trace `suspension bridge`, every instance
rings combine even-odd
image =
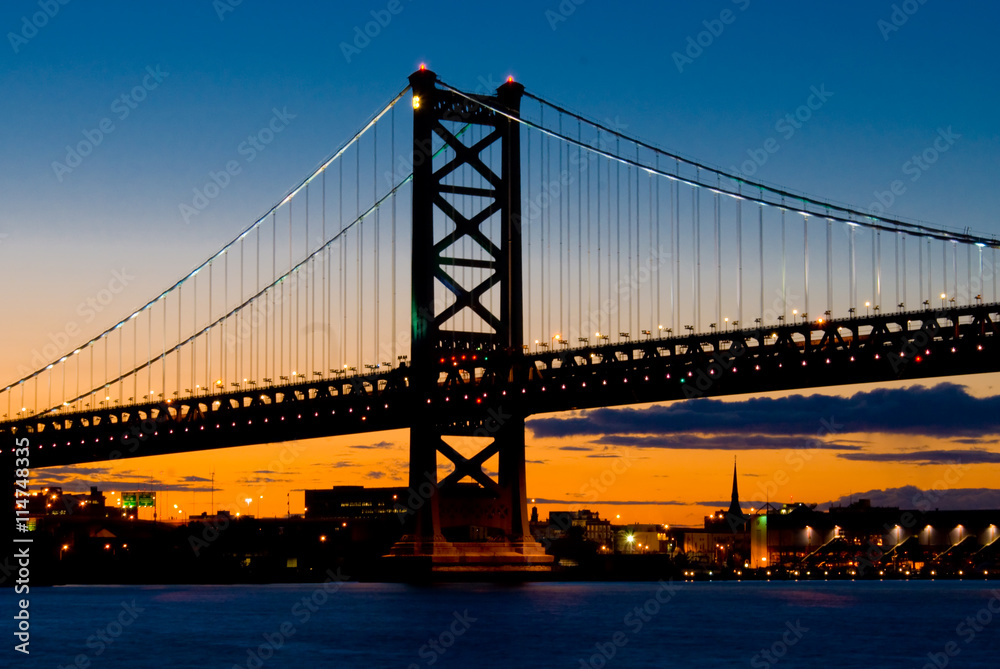
[[[441,568],[543,568],[548,560],[528,532],[525,486],[525,418],[532,414],[647,402],[998,371],[996,239],[961,230],[896,219],[758,183],[675,154],[547,100],[510,79],[492,94],[464,93],[423,68],[351,138],[260,218],[177,282],[93,338],[0,389],[0,454],[8,480],[15,470],[15,443],[28,443],[33,468],[404,428],[410,431],[410,527],[393,554],[420,557]],[[473,455],[464,455],[453,443],[464,436],[485,438]],[[490,540],[470,541],[469,527],[486,528]],[[439,476],[439,460],[452,470]]]

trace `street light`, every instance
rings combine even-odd
[[[864,305],[866,308],[866,317],[868,317],[870,313],[869,308],[870,310],[870,301],[866,301]]]
[[[947,297],[946,293],[942,292],[940,295],[941,302],[942,308],[943,309],[945,305],[945,301]]]

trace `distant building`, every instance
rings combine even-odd
[[[972,569],[996,570],[1000,519],[1000,510],[936,511],[902,510],[895,507],[872,507],[869,500],[860,500],[846,507],[833,507],[827,512],[818,511],[812,506],[798,504],[769,509],[751,519],[751,566],[756,568],[775,567],[831,570],[864,573],[869,570],[915,571],[940,569],[945,572]]]
[[[64,492],[60,486],[50,486],[29,496],[27,505],[30,517],[61,515],[81,515],[103,517],[110,515],[119,516],[118,510],[106,507],[106,498],[96,486],[90,486],[90,493],[74,493]]]
[[[534,537],[543,544],[568,537],[571,528],[576,527],[581,528],[583,538],[594,543],[599,547],[603,546],[610,550],[613,545],[614,537],[614,531],[609,520],[601,519],[598,512],[584,509],[576,511],[551,511],[547,522],[540,523],[536,521],[531,523],[531,530]]]
[[[393,518],[406,511],[406,502],[407,488],[398,487],[366,488],[362,486],[335,486],[331,489],[305,490],[305,518],[310,519],[324,518],[347,521],[352,520],[379,520]]]
[[[616,532],[615,539],[615,551],[621,553],[672,553],[676,546],[672,537],[668,535],[666,526],[657,524],[632,524],[623,527]]]

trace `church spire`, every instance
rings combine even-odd
[[[729,509],[727,513],[727,517],[733,517],[744,518],[739,499],[737,479],[737,473],[736,458],[734,455],[734,463],[733,480],[731,501]]]

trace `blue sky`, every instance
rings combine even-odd
[[[511,74],[533,91],[599,120],[616,119],[628,132],[709,164],[739,168],[771,140],[774,148],[752,177],[836,201],[867,207],[897,179],[908,186],[887,213],[994,234],[999,231],[1000,192],[994,187],[1000,164],[995,63],[1000,55],[992,33],[1000,9],[985,3],[912,3],[913,15],[895,13],[891,2],[847,2],[819,6],[788,2],[633,3],[511,2],[498,8],[445,2],[298,3],[291,9],[277,3],[192,2],[131,5],[69,2],[48,19],[36,2],[6,2],[1,10],[0,84],[3,88],[0,166],[0,260],[23,289],[0,294],[0,308],[48,331],[58,330],[78,303],[108,283],[115,267],[141,268],[123,295],[100,316],[104,325],[171,283],[263,212],[357,129],[365,119],[405,85],[406,76],[424,61],[446,81],[467,89],[494,86]],[[271,119],[275,109],[295,117],[192,222],[184,221],[179,206],[230,160],[245,161],[237,147]],[[948,128],[961,137],[912,183],[905,166]],[[67,161],[67,148],[94,134],[106,118],[115,128],[68,174],[52,164]],[[150,67],[166,74],[122,120],[120,98],[142,84]],[[778,124],[810,100],[814,88],[832,93],[798,128]],[[32,326],[0,335],[10,352],[31,351]],[[367,28],[374,35],[367,44],[356,37]],[[695,57],[679,66],[676,54]]]

